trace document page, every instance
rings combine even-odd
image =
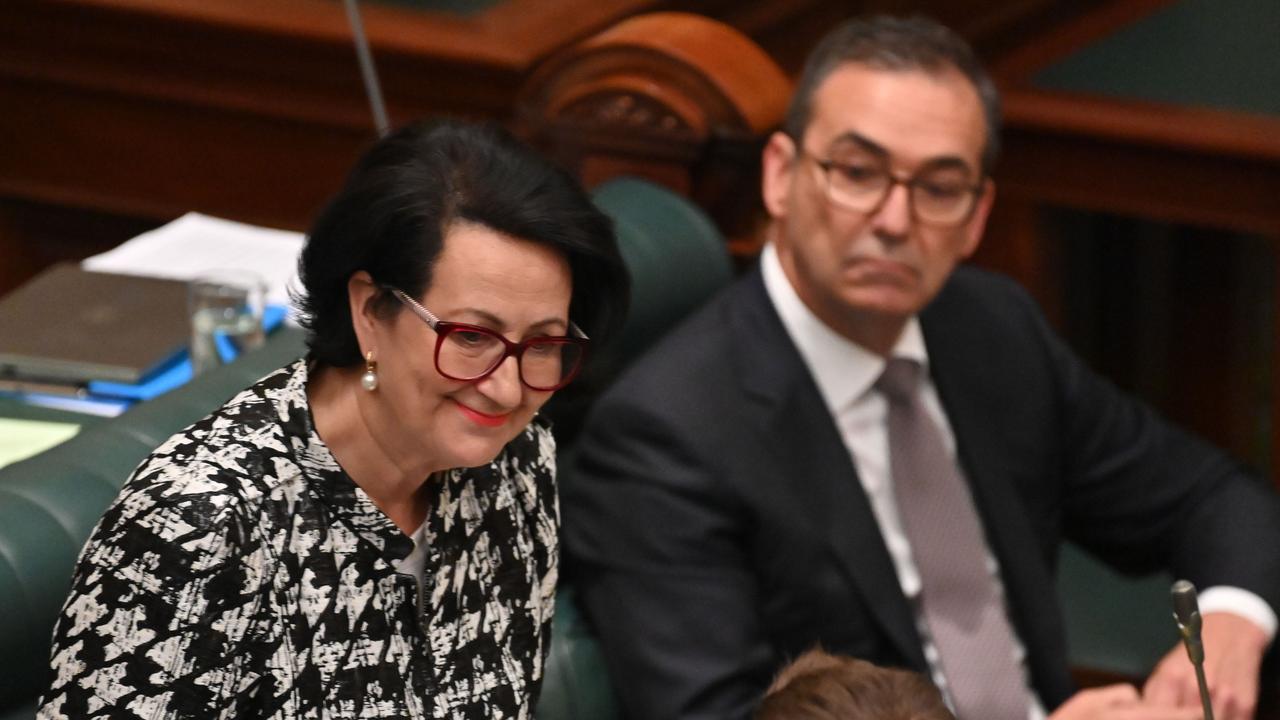
[[[0,467],[25,459],[65,441],[75,435],[80,429],[79,424],[0,418]]]
[[[195,213],[189,213],[163,226],[138,236],[111,250],[84,260],[82,266],[87,270],[188,280],[211,270],[235,269],[255,271],[268,283],[267,303],[290,307],[289,319],[295,317],[287,291],[297,285],[297,261],[305,240],[302,233],[255,226]]]

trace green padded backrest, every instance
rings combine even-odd
[[[678,321],[728,283],[732,275],[732,266],[724,238],[709,218],[688,200],[658,185],[634,178],[619,178],[600,185],[593,194],[597,205],[614,220],[621,253],[631,276],[632,286],[629,316],[622,332],[619,350],[624,364],[637,356]]]
[[[629,315],[618,342],[602,361],[606,380],[640,354],[674,325],[731,281],[732,266],[725,241],[711,220],[688,200],[659,185],[633,178],[618,178],[602,185],[593,192],[597,205],[614,220],[620,251],[631,277],[631,299]],[[603,663],[603,657],[589,625],[576,606],[573,590],[562,583],[558,592],[552,639],[542,693],[535,715],[540,720],[610,720],[620,717],[617,700]],[[562,488],[573,480],[566,471],[573,448],[562,440],[558,451],[559,482]]]
[[[1107,567],[1074,545],[1065,544],[1059,562],[1058,590],[1065,616],[1070,663],[1073,667],[1099,671],[1139,679],[1148,675],[1158,660],[1179,641],[1172,615],[1170,588],[1174,578],[1165,573],[1143,578],[1126,577]]]
[[[67,442],[27,460],[0,469],[0,609],[0,713],[20,703],[30,702],[47,684],[48,653],[52,627],[67,593],[75,559],[95,524],[137,464],[170,435],[206,415],[232,395],[303,352],[302,331],[285,328],[272,335],[265,346],[237,362],[201,376],[182,388],[132,409],[121,417],[89,427]]]
[[[617,700],[607,674],[599,645],[577,606],[572,588],[561,585],[557,592],[552,642],[549,651],[541,696],[535,714],[538,720],[610,720],[620,717]]]

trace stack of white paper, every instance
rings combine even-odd
[[[195,213],[189,213],[163,226],[138,236],[111,250],[83,260],[82,266],[87,270],[188,280],[210,271],[229,269],[254,271],[267,282],[267,303],[288,306],[290,322],[294,320],[296,311],[289,299],[289,288],[298,286],[297,263],[304,241],[304,234],[250,225]]]

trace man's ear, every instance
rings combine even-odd
[[[969,258],[978,248],[985,233],[985,226],[995,199],[996,187],[993,179],[987,178],[984,182],[981,195],[971,217],[965,227],[965,244],[962,250],[961,258]]]
[[[381,321],[377,314],[377,301],[380,295],[380,290],[366,271],[361,270],[353,274],[349,279],[347,284],[348,298],[353,328],[357,338],[362,356],[369,351],[376,351],[376,328]]]
[[[797,154],[794,140],[784,133],[780,131],[772,133],[763,151],[762,158],[762,195],[766,209],[774,219],[785,217],[788,209],[791,187],[795,177],[795,162]]]

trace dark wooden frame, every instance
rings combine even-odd
[[[1256,235],[1280,242],[1280,118],[1214,109],[1186,107],[1095,95],[1049,91],[1031,85],[1035,73],[1104,35],[1170,4],[1168,0],[1121,0],[1082,15],[1003,57],[994,69],[1003,91],[1005,116],[1004,153],[997,175],[999,198],[986,245],[988,263],[1017,275],[1037,296],[1055,318],[1059,314],[1062,289],[1056,285],[1053,254],[1040,237],[1038,223],[1042,208],[1060,207],[1117,214]],[[1272,368],[1271,447],[1280,447],[1280,365]],[[1275,337],[1280,337],[1280,313],[1276,313]],[[1272,474],[1280,486],[1280,465]]]

